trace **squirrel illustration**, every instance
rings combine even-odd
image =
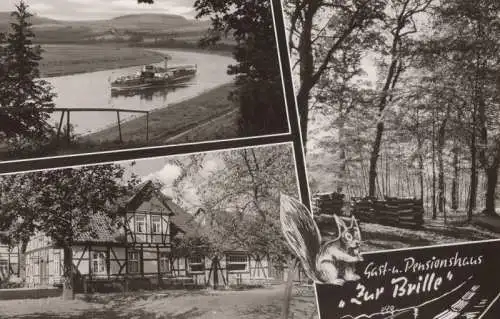
[[[355,273],[355,264],[363,260],[360,254],[361,233],[356,219],[353,216],[349,225],[341,218],[336,215],[333,216],[338,228],[337,238],[323,242],[322,244],[321,235],[312,215],[306,207],[299,201],[281,193],[280,204],[280,218],[283,234],[293,253],[298,257],[302,264],[304,270],[309,277],[316,282],[323,283],[328,283],[336,285],[343,285],[345,281],[356,281],[361,278]]]

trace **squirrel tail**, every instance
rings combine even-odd
[[[298,257],[302,264],[305,273],[314,281],[320,281],[316,267],[316,258],[319,253],[321,245],[321,236],[316,224],[313,219],[312,215],[307,208],[299,201],[281,193],[280,200],[280,219],[283,234],[292,252]]]

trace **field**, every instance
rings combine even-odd
[[[82,319],[86,318],[105,319],[127,318],[132,319],[203,319],[231,319],[235,318],[246,319],[255,319],[260,318],[275,319],[280,317],[284,294],[284,285],[270,287],[237,291],[211,291],[207,290],[193,291],[168,291],[142,292],[131,294],[98,294],[86,296],[80,295],[73,301],[64,301],[58,298],[0,301],[0,317],[16,319],[34,319],[57,318]],[[291,305],[291,310],[294,319],[314,319],[316,307],[312,289],[301,290],[295,290]]]
[[[161,54],[143,49],[116,45],[46,45],[42,47],[43,49],[42,60],[40,64],[41,77],[49,77],[96,71],[126,67],[160,62],[164,59]]]

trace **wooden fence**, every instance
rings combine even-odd
[[[69,145],[71,140],[70,117],[71,112],[116,112],[117,118],[117,123],[120,143],[123,143],[123,139],[122,135],[120,113],[137,113],[146,114],[146,145],[149,141],[149,111],[141,110],[120,109],[112,108],[53,108],[52,111],[60,111],[61,115],[59,123],[57,129],[57,141],[59,142],[62,127],[64,120],[64,116],[66,113],[66,137]]]
[[[118,131],[120,143],[123,143],[123,138],[122,133],[120,113],[138,113],[146,115],[146,144],[149,143],[149,111],[143,110],[122,109],[114,108],[68,108],[57,107],[53,108],[37,108],[36,111],[45,111],[50,113],[55,112],[61,112],[61,116],[59,122],[57,126],[57,142],[59,143],[65,115],[66,113],[66,137],[68,144],[71,142],[71,112],[115,112],[117,117],[117,121]],[[22,108],[5,107],[0,109],[1,111],[10,112],[17,112],[21,113],[30,111],[30,109]]]

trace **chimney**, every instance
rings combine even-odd
[[[164,68],[167,69],[168,67],[168,57],[164,57]]]

